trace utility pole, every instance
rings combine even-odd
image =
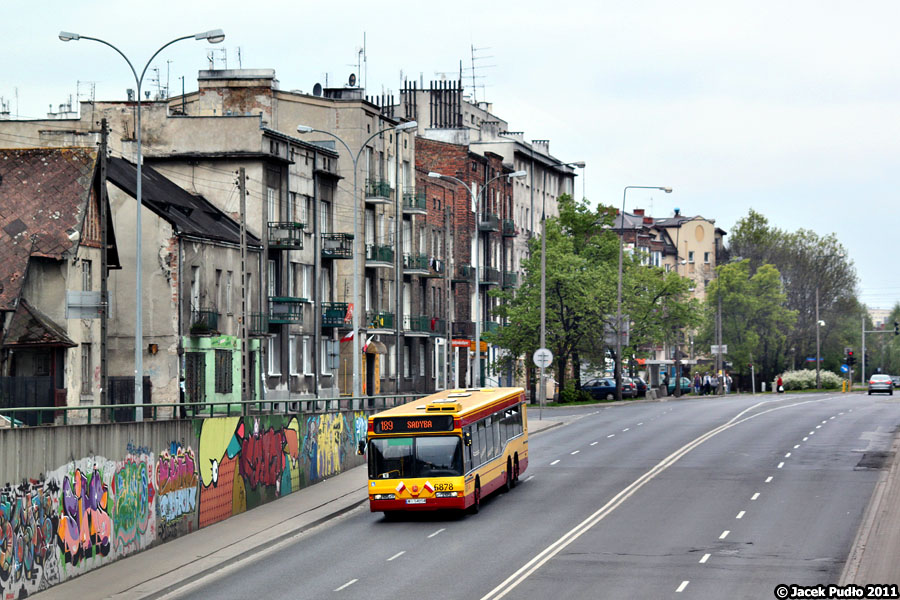
[[[717,349],[716,358],[716,378],[718,383],[716,392],[721,396],[724,384],[723,380],[722,357],[722,297],[720,285],[717,285],[717,298],[718,304],[716,324]]]
[[[815,291],[815,315],[816,337],[816,389],[820,389],[820,334],[819,301],[819,289],[817,284]]]
[[[101,280],[100,303],[100,405],[107,405],[108,375],[107,341],[108,337],[108,312],[109,308],[108,295],[108,282],[107,229],[108,219],[107,202],[107,161],[108,127],[107,118],[102,118],[101,123],[101,136],[99,152],[100,166],[99,193],[101,240],[101,255],[100,276]],[[137,210],[142,210],[139,205]]]
[[[246,264],[247,258],[246,202],[245,175],[245,167],[240,167],[238,174],[238,181],[240,197],[240,242],[241,264],[241,311],[240,326],[241,348],[241,370],[242,374],[241,383],[242,414],[249,414],[249,403],[251,392],[250,375],[251,371],[248,326],[248,311],[247,268]]]
[[[444,313],[446,314],[445,328],[444,368],[443,373],[444,389],[451,389],[449,382],[451,348],[452,330],[452,320],[453,316],[451,308],[451,262],[448,257],[452,256],[451,247],[450,227],[451,221],[450,207],[445,202],[444,252],[445,286],[445,296],[446,300]]]

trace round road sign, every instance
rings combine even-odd
[[[553,358],[553,354],[549,349],[545,348],[540,348],[533,353],[533,358],[535,365],[541,368],[545,368],[549,367],[552,362]]]

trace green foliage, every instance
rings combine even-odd
[[[591,394],[576,388],[575,382],[571,380],[567,381],[565,386],[559,393],[559,403],[588,402],[592,400]]]
[[[815,370],[805,369],[804,370],[788,371],[782,375],[783,385],[786,391],[793,390],[816,389],[816,374]],[[820,387],[824,389],[836,389],[841,387],[843,379],[832,371],[820,370],[819,376],[820,382]]]

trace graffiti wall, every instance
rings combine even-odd
[[[32,469],[39,472],[18,482],[1,483],[9,477],[0,475],[0,600],[24,597],[117,559],[196,530],[291,493],[363,462],[355,453],[357,441],[366,438],[367,416],[360,411],[317,415],[270,415],[197,419],[175,424],[179,437],[173,440],[172,425],[165,422],[108,426],[81,426],[80,432],[67,436],[66,427],[46,428],[40,435],[58,435],[72,441],[64,447],[67,455],[83,457]],[[121,428],[103,430],[100,437],[121,438],[121,431],[138,431],[144,439],[130,439],[118,448],[106,443],[96,450],[115,457],[82,453],[77,447],[93,427]],[[34,444],[35,431],[5,430],[0,438],[0,451],[13,456],[30,451],[21,444]]]

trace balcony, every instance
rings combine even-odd
[[[354,234],[345,233],[322,233],[322,258],[343,259],[352,259]]]
[[[214,309],[208,308],[208,309],[191,310],[190,335],[196,335],[213,334],[218,333],[218,321],[219,313]]]
[[[414,254],[404,253],[403,258],[403,262],[404,274],[415,275],[429,275],[429,261],[427,255],[423,254]]]
[[[502,237],[515,237],[517,234],[517,232],[514,221],[511,219],[503,219],[501,225]]]
[[[469,265],[457,265],[453,279],[452,277],[452,282],[474,282],[475,270],[473,266]]]
[[[445,261],[438,259],[433,258],[429,262],[429,272],[426,276],[436,278],[443,277],[446,268]]]
[[[515,272],[511,272],[505,271],[503,274],[503,279],[502,288],[513,288],[517,287],[518,283],[518,274]]]
[[[302,325],[303,321],[303,307],[307,302],[305,298],[278,296],[269,296],[269,314],[268,319],[270,324],[297,324]]]
[[[475,335],[475,323],[471,321],[453,321],[451,327],[451,333],[453,338],[474,339]]]
[[[428,336],[432,333],[430,325],[432,318],[420,315],[403,315],[403,327],[404,335],[408,336]]]
[[[491,267],[482,267],[480,274],[480,283],[483,285],[498,285],[501,281],[501,274],[498,269]]]
[[[270,249],[303,250],[303,232],[305,224],[297,222],[268,222],[268,244]]]
[[[394,250],[392,246],[387,245],[366,244],[366,267],[378,267],[393,268],[394,264]]]
[[[248,330],[249,335],[264,335],[268,333],[269,321],[269,315],[264,313],[252,313],[249,315]]]
[[[484,232],[496,232],[500,230],[500,223],[499,218],[496,214],[488,213],[480,213],[478,221],[478,230]]]
[[[482,333],[493,333],[499,331],[500,327],[501,327],[499,323],[491,321],[482,322]]]
[[[337,302],[322,302],[322,328],[329,328],[340,327],[345,324],[349,303]]]
[[[366,314],[366,318],[367,328],[370,330],[394,330],[394,313],[383,311],[368,311]]]
[[[388,181],[377,179],[366,180],[365,189],[365,202],[372,204],[384,204],[390,202],[391,194],[391,187]]]
[[[406,190],[403,195],[403,214],[416,214],[427,215],[427,201],[425,191],[418,191]]]

